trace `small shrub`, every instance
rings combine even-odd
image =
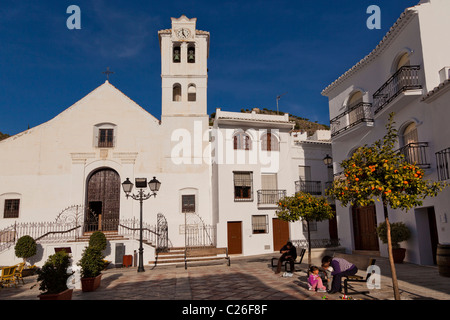
[[[103,233],[99,231],[95,231],[90,237],[89,244],[90,247],[95,247],[102,251],[106,249],[107,243],[106,237]]]
[[[67,270],[70,265],[70,258],[65,251],[60,251],[50,256],[45,263],[42,268],[37,270],[38,277],[36,281],[41,282],[39,289],[44,292],[50,294],[56,294],[64,291],[68,289],[67,284],[67,280],[72,274],[67,273]]]
[[[90,278],[98,276],[104,268],[105,264],[103,259],[105,259],[98,247],[92,246],[87,246],[84,251],[81,258],[77,265],[81,267],[81,278]]]
[[[26,263],[26,259],[35,255],[37,250],[37,246],[35,241],[31,236],[27,235],[25,235],[18,239],[18,240],[15,246],[15,255],[19,258],[23,258],[24,263]]]
[[[399,243],[408,240],[411,236],[409,228],[402,222],[399,222],[390,224],[391,228],[391,234],[392,248],[395,249],[400,248]],[[380,223],[376,230],[379,237],[383,243],[387,244],[388,240],[387,239],[387,233],[386,222],[382,222],[384,223]]]

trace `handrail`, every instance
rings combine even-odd
[[[77,226],[68,230],[60,231],[52,231],[48,232],[41,236],[33,240],[37,241],[36,242],[47,236],[51,234],[62,234],[70,232],[77,229],[81,227],[82,226]]]

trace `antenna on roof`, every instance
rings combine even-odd
[[[287,94],[287,93],[288,92],[284,93],[280,95],[279,94],[276,98],[277,108],[277,116],[279,113],[278,106],[278,102],[281,98],[283,96]]]

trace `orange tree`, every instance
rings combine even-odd
[[[360,147],[351,157],[340,164],[344,171],[341,179],[335,179],[331,188],[327,190],[327,194],[340,202],[344,206],[367,206],[379,201],[383,203],[385,220],[387,228],[388,250],[395,300],[400,299],[396,272],[392,254],[392,244],[391,231],[388,213],[388,208],[406,210],[422,205],[422,201],[428,196],[435,197],[446,185],[442,183],[424,180],[424,171],[415,164],[408,163],[403,155],[394,149],[397,138],[397,131],[394,127],[394,113],[390,113],[386,127],[387,132],[383,139],[376,141],[373,145]]]
[[[308,263],[311,267],[311,248],[310,225],[310,221],[321,221],[333,218],[334,212],[328,203],[326,198],[313,196],[308,193],[298,193],[292,196],[285,197],[279,200],[277,212],[276,213],[279,219],[284,221],[293,222],[301,220],[305,220],[307,224],[308,240]]]

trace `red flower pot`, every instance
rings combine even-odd
[[[99,275],[91,278],[81,278],[82,291],[85,292],[90,292],[94,291],[100,286],[102,274]]]
[[[45,293],[38,296],[40,300],[72,300],[72,297],[73,289],[68,289],[64,291],[56,294],[49,294]]]

